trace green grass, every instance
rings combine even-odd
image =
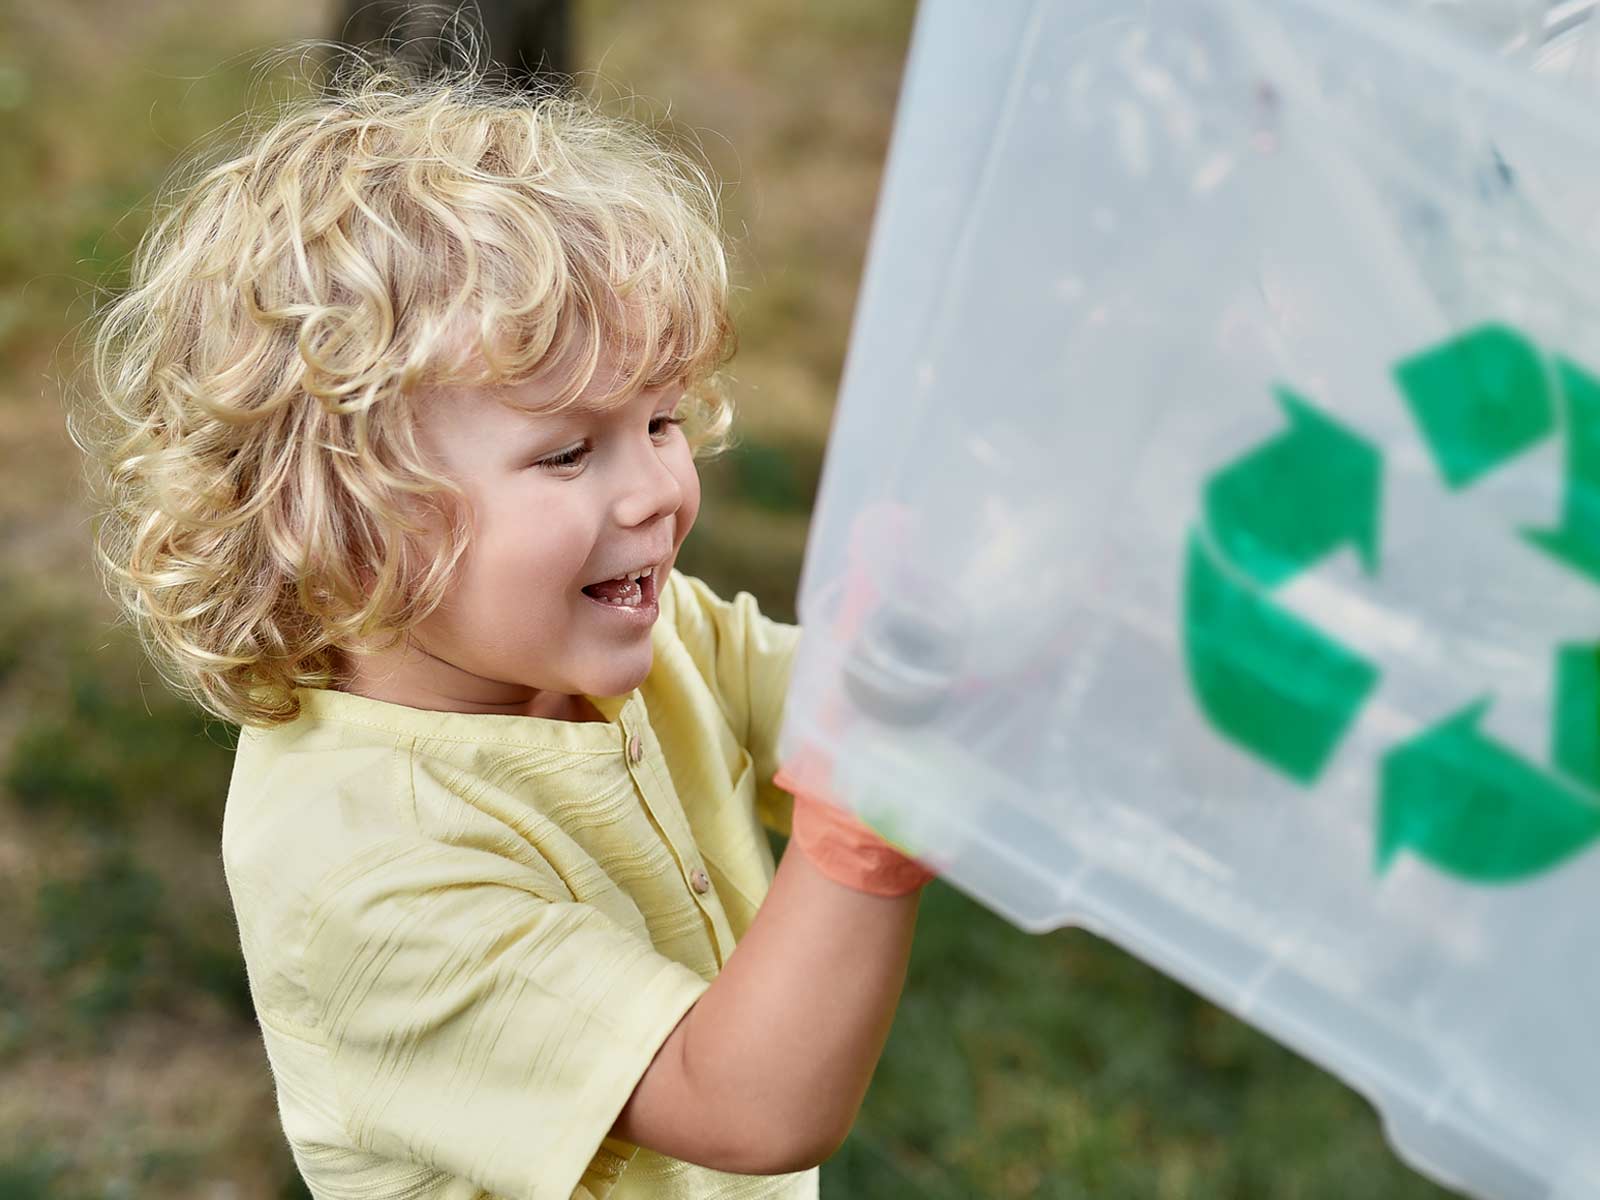
[[[104,1027],[108,1020],[141,1000],[142,985],[155,982],[153,944],[159,936],[163,889],[158,878],[135,862],[123,846],[100,854],[91,869],[79,878],[49,879],[39,889],[36,899],[38,930],[36,965],[48,977],[58,979],[80,971],[84,976],[70,991],[67,999],[75,1017],[86,1027]]]
[[[4,1200],[66,1200],[72,1194],[58,1187],[58,1181],[70,1163],[70,1157],[59,1151],[34,1149],[24,1152],[20,1152],[14,1157],[0,1157],[0,1197]]]
[[[803,471],[794,451],[758,440],[746,440],[734,447],[729,454],[736,481],[737,495],[749,504],[769,512],[809,514],[816,489],[816,470]]]
[[[202,993],[213,997],[243,1020],[253,1015],[243,963],[226,909],[195,913],[174,900],[160,876],[139,861],[130,843],[112,839],[82,872],[45,878],[34,896],[35,951],[32,964],[53,993],[50,1014],[61,1037],[75,1045],[108,1045],[119,1016],[141,1009],[155,1011],[178,1006],[188,994]]]
[[[8,581],[16,612],[28,614],[35,636],[11,642],[13,668],[4,695],[29,697],[25,717],[0,764],[0,787],[39,832],[53,830],[85,848],[70,866],[45,862],[27,909],[32,951],[19,961],[0,962],[0,995],[10,986],[20,1005],[9,1022],[0,1022],[0,1054],[56,1037],[76,1046],[113,1037],[116,1017],[138,1009],[171,1006],[189,993],[211,996],[244,1019],[252,1015],[244,973],[228,910],[218,895],[193,890],[194,872],[219,873],[216,859],[186,865],[177,880],[185,885],[178,896],[141,854],[141,837],[160,829],[182,855],[215,843],[231,764],[232,728],[203,720],[151,679],[126,629],[92,631],[88,615],[69,609],[48,613],[19,580]],[[20,1002],[32,995],[32,1011]]]
[[[113,638],[98,650],[79,649],[66,665],[63,694],[50,695],[42,684],[35,689],[35,706],[17,736],[3,783],[26,810],[64,813],[102,828],[122,828],[159,805],[165,814],[206,832],[218,827],[236,730],[217,721],[204,721],[167,692],[150,667],[140,664],[130,647]]]

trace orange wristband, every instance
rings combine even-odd
[[[863,823],[842,810],[801,790],[787,768],[778,770],[773,782],[794,794],[791,841],[824,876],[849,888],[881,897],[901,896],[914,892],[936,878],[936,874],[911,857],[901,853]]]

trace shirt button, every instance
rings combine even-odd
[[[630,739],[627,750],[628,760],[635,765],[643,758],[642,738],[636,733]]]
[[[711,888],[711,883],[705,871],[697,868],[690,874],[690,882],[693,889],[697,894],[705,894]]]

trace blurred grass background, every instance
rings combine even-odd
[[[75,367],[73,335],[99,286],[115,287],[146,220],[148,198],[180,151],[243,111],[256,50],[331,32],[326,0],[62,0],[44,5],[0,0],[0,587],[0,1200],[149,1196],[243,1200],[304,1196],[279,1128],[223,884],[218,841],[232,730],[200,721],[170,698],[112,617],[89,567],[90,528],[63,419],[62,381]],[[941,883],[927,893],[904,1002],[856,1133],[822,1173],[826,1197],[1028,1197],[1226,1200],[1446,1196],[1395,1161],[1369,1108],[1351,1091],[1107,944],[1079,931],[1024,936]],[[741,350],[732,370],[742,412],[740,449],[704,470],[706,505],[679,564],[725,593],[752,590],[771,614],[788,621],[913,14],[911,0],[578,2],[577,57],[617,105],[668,117],[726,180],[725,214],[735,254]]]

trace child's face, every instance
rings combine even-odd
[[[655,597],[699,511],[700,485],[690,446],[675,423],[682,386],[638,393],[609,412],[519,413],[472,389],[451,389],[432,396],[418,420],[421,442],[467,494],[472,516],[471,540],[445,603],[411,633],[411,647],[362,669],[354,689],[411,706],[449,711],[509,712],[569,719],[587,711],[577,697],[623,695],[642,683],[651,666]],[[656,580],[644,593],[649,603],[635,610],[607,607],[583,593],[582,587],[650,565]],[[521,385],[522,398],[536,401],[535,385]]]

